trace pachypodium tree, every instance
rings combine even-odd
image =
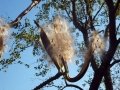
[[[56,75],[53,76],[42,82],[37,86],[35,86],[34,90],[38,90],[45,87],[55,87],[58,89],[62,90],[68,87],[73,87],[78,89],[83,90],[80,85],[81,78],[84,78],[86,72],[92,67],[94,73],[92,78],[88,82],[90,81],[89,86],[89,90],[97,90],[100,88],[100,84],[102,83],[106,84],[101,87],[107,90],[120,89],[117,85],[119,85],[120,83],[115,83],[116,80],[120,80],[119,72],[120,52],[119,54],[120,46],[119,47],[120,39],[120,35],[119,37],[120,31],[120,0],[48,0],[44,1],[38,0],[32,0],[32,4],[24,11],[13,21],[9,23],[1,24],[0,29],[1,34],[0,35],[0,56],[4,51],[4,39],[9,28],[15,28],[19,30],[12,33],[14,40],[14,49],[10,51],[10,59],[2,59],[0,62],[3,69],[10,64],[17,61],[16,59],[20,58],[20,53],[22,53],[26,48],[33,47],[33,55],[40,58],[36,60],[41,64],[34,69],[39,69],[39,73],[35,75],[44,77],[50,69],[52,70],[55,68],[57,69]],[[29,19],[25,19],[25,24],[20,23],[20,21],[24,15],[25,15],[35,6],[39,3],[40,1],[40,6],[36,15],[36,20],[34,20],[34,25],[32,25]],[[79,69],[77,74],[73,77],[71,76],[70,71],[69,64],[73,64],[74,60],[76,63],[77,69]],[[53,81],[59,79],[63,80],[65,85],[56,85]],[[71,83],[79,81],[79,84],[75,85]],[[45,25],[41,25],[42,22]],[[20,60],[18,63],[22,63]],[[52,67],[53,64],[55,67]],[[30,66],[26,64],[26,66]],[[60,80],[57,81],[60,82]]]

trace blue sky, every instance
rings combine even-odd
[[[12,66],[11,64],[7,70],[7,72],[2,72],[1,70],[0,75],[0,90],[30,90],[32,89],[41,82],[43,82],[40,80],[46,80],[42,78],[40,78],[35,76],[34,64],[32,65],[31,66],[29,69],[27,68],[23,65],[16,64],[12,64]],[[4,17],[5,18],[10,17],[10,20],[14,20],[27,6],[31,3],[31,0],[0,0],[0,17]],[[23,52],[25,53],[22,53],[22,58],[20,59],[24,62],[31,64],[35,62],[36,58],[32,56],[30,56],[32,52],[32,49],[31,48],[27,48],[29,49]],[[35,14],[39,11],[36,11],[39,9],[34,8],[21,20],[23,21],[25,17],[30,18],[28,19],[33,19],[34,21],[35,16],[34,18]],[[49,76],[49,77],[56,74],[56,70],[55,72],[54,70],[48,74]],[[73,67],[75,68],[74,66],[71,66],[72,68],[71,74],[72,72],[74,77],[75,72],[74,74],[75,70],[74,71]],[[49,90],[56,90],[56,88],[49,88]],[[59,80],[58,80],[54,83],[59,83]],[[71,88],[68,88],[64,90],[66,90]],[[73,89],[72,89],[70,90],[75,90]],[[9,48],[9,43],[8,46]],[[47,90],[46,88],[45,90]]]
[[[30,56],[32,52],[32,48],[28,48],[27,50],[22,53],[22,56],[21,60],[32,65],[31,66],[29,69],[24,66],[25,65],[14,64],[10,65],[8,69],[7,68],[7,72],[4,72],[0,71],[0,90],[30,90],[32,89],[41,82],[43,82],[40,80],[46,80],[42,78],[40,78],[35,76],[35,72],[34,67],[36,64],[32,64],[32,63],[34,63],[36,59],[35,57],[31,56]],[[14,20],[27,6],[31,3],[31,0],[0,0],[0,17],[4,17],[5,18],[10,17],[10,20]],[[30,18],[28,19],[34,20],[35,16],[34,18],[35,15],[38,11],[38,9],[34,8],[21,20],[23,21],[25,17]],[[91,68],[87,73],[84,78],[79,81],[81,82],[77,82],[79,86],[80,85],[84,82],[84,79],[88,79],[88,74],[91,73]],[[76,72],[75,69],[74,65],[71,64],[70,67],[70,69],[72,76],[77,75],[73,72]],[[53,71],[48,73],[50,74],[47,75],[51,76],[56,74],[56,72],[52,72],[55,70],[51,70]],[[75,89],[66,88],[68,89],[64,89],[67,90],[73,90]],[[56,88],[50,88],[52,89],[48,89],[51,90],[56,90]],[[87,90],[88,89],[88,85],[86,88],[83,89]],[[8,46],[9,48],[9,43]],[[58,81],[57,83],[59,83]],[[48,90],[47,88],[46,90]]]
[[[33,49],[29,48],[27,50],[22,53],[22,57],[21,59],[22,61],[33,65],[31,65],[31,67],[29,69],[24,66],[25,65],[14,64],[10,65],[8,69],[7,68],[7,72],[4,72],[0,71],[0,90],[30,90],[32,89],[41,82],[42,82],[41,80],[45,81],[44,80],[46,79],[37,77],[35,75],[36,70],[35,72],[34,68],[35,67],[33,66],[37,64],[32,64],[33,63],[35,62],[36,58],[32,56],[30,56],[32,52],[32,50]],[[5,18],[10,17],[10,20],[14,20],[27,6],[31,3],[31,0],[0,0],[0,17],[4,17]],[[39,9],[34,8],[20,21],[23,21],[26,16],[28,18],[34,20],[35,16],[34,18],[35,14],[39,11],[36,11]],[[73,70],[77,67],[72,66],[72,65],[71,63],[70,69],[72,76],[76,75],[75,72],[77,71]],[[49,76],[47,78],[56,74],[56,71],[52,69],[52,71],[48,74]],[[50,90],[56,90],[56,88],[50,88],[48,89]],[[66,89],[65,90],[71,89],[69,90],[74,90],[74,87],[73,89],[68,88]],[[59,83],[59,79],[58,81],[57,79],[55,83]],[[79,80],[82,82],[85,80],[83,79]],[[77,83],[80,85],[80,82]],[[8,47],[10,47],[9,45],[8,43]],[[47,89],[45,89],[45,90],[49,90]],[[85,78],[87,77],[86,75]]]
[[[7,72],[4,72],[0,71],[0,90],[30,90],[34,88],[40,81],[38,79],[34,79],[36,78],[35,75],[34,64],[32,68],[31,66],[30,69],[26,68],[24,65],[14,64],[12,66],[11,64],[7,70]],[[0,0],[0,17],[4,17],[6,19],[8,17],[10,17],[10,20],[14,20],[27,6],[31,3],[31,0]],[[29,50],[26,50],[22,55],[22,60],[28,63],[33,63],[35,59],[36,58],[32,56],[28,56],[31,55],[31,50],[33,49],[29,48]],[[32,17],[34,17],[37,11],[38,10],[34,10],[37,8],[33,8],[30,13],[26,15],[23,19],[26,17],[28,17],[30,19],[35,19]],[[10,47],[9,45],[8,43],[8,47]],[[31,58],[33,59],[30,59]]]

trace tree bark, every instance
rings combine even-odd
[[[113,90],[112,79],[111,80],[110,68],[108,68],[108,69],[104,76],[104,82],[106,90]],[[91,64],[94,71],[95,71],[99,68],[98,67],[94,59],[94,57],[91,61]]]

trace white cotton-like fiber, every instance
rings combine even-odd
[[[1,18],[0,21],[0,58],[1,56],[2,55],[4,51],[6,38],[8,37],[8,29],[11,27],[9,25],[5,23]]]
[[[53,57],[59,60],[61,59],[58,57],[63,57],[66,62],[71,60],[74,54],[73,44],[73,40],[70,33],[70,29],[68,25],[66,20],[60,16],[56,16],[52,22],[44,27],[43,29],[44,29],[51,43],[51,46],[47,47],[52,50],[51,53],[51,57]]]
[[[101,38],[97,31],[94,31],[93,34],[91,42],[92,47],[92,51],[95,53],[99,53],[98,54],[104,53],[103,52],[105,48],[104,41],[102,37]]]
[[[92,33],[92,37],[90,38],[90,42],[88,48],[88,49],[85,54],[84,59],[85,57],[85,61],[86,61],[90,60],[91,56],[93,55],[97,56],[96,55],[100,57],[102,56],[105,50],[105,44],[104,40],[99,34],[97,31],[95,31]]]

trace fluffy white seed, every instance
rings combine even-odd
[[[47,47],[52,50],[51,53],[51,57],[56,58],[56,61],[57,59],[60,64],[62,62],[60,61],[59,61],[61,56],[62,57],[63,57],[66,62],[71,60],[74,54],[73,44],[73,40],[70,33],[70,29],[68,25],[66,20],[59,16],[56,16],[54,20],[52,20],[54,21],[44,27],[44,29],[51,43],[51,46]]]
[[[3,53],[5,48],[5,43],[6,39],[8,36],[8,29],[11,27],[9,25],[5,23],[1,18],[0,21],[0,58]]]

